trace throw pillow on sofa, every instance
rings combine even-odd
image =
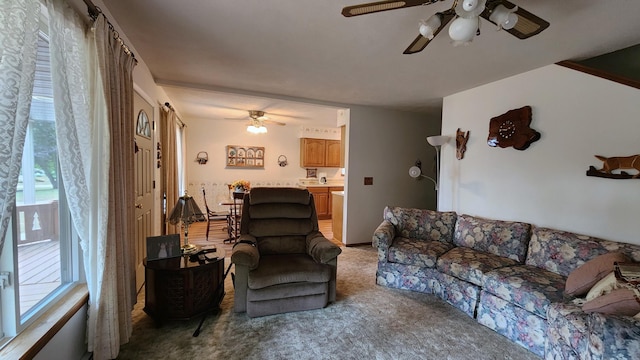
[[[586,296],[586,301],[590,301],[600,296],[608,294],[612,291],[620,287],[617,279],[613,271],[596,283],[589,291]]]
[[[567,278],[565,285],[565,294],[572,296],[580,296],[584,295],[599,281],[613,271],[614,267],[614,262],[624,262],[629,261],[627,256],[622,253],[615,252],[613,253],[607,253],[596,257],[586,262],[571,272]]]
[[[626,288],[620,288],[612,291],[608,294],[598,297],[593,300],[586,302],[582,307],[583,311],[587,313],[595,312],[613,315],[634,316],[640,312],[640,302],[636,296],[636,292]]]

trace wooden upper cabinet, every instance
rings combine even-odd
[[[340,140],[331,140],[307,138],[300,138],[300,150],[301,154],[300,159],[300,163],[301,167],[340,167]]]
[[[326,140],[326,148],[325,163],[325,167],[340,167],[341,161],[341,140]]]

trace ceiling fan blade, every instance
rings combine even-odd
[[[286,124],[282,122],[271,120],[263,120],[261,121],[265,124],[269,124],[276,125],[285,126]]]
[[[430,39],[426,38],[420,34],[419,34],[409,46],[402,54],[412,54],[417,53],[423,50],[431,41]],[[441,21],[441,25],[434,33],[434,39],[438,34],[455,16],[455,12],[448,10],[448,11],[441,13],[443,17]]]
[[[378,12],[410,7],[421,5],[428,5],[444,0],[405,0],[401,1],[395,0],[391,0],[387,1],[381,1],[356,5],[344,7],[342,10],[342,16],[349,17],[368,14]]]
[[[517,16],[518,14],[518,20],[515,26],[511,29],[503,29],[519,39],[526,39],[538,34],[549,27],[550,23],[543,19],[518,6],[518,10],[514,11]],[[511,9],[516,5],[506,0],[499,0],[497,1],[489,1],[485,10],[481,15],[484,18],[497,26],[497,24],[489,19],[492,9],[501,4],[503,4],[506,8]]]
[[[245,116],[246,117],[234,118],[230,118],[226,117],[222,119],[229,120],[244,120],[251,119],[249,118]]]

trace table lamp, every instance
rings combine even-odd
[[[187,194],[186,190],[184,195],[178,198],[177,202],[170,214],[169,218],[169,222],[174,225],[182,221],[185,233],[184,240],[184,244],[181,248],[183,254],[187,254],[195,252],[197,248],[194,244],[189,244],[188,237],[188,230],[190,223],[195,222],[198,216],[201,212],[198,206],[192,197]]]

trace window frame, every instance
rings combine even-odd
[[[32,307],[21,315],[20,304],[18,249],[18,220],[15,196],[13,200],[13,210],[9,227],[6,232],[4,247],[0,259],[0,277],[6,277],[5,286],[0,286],[0,350],[5,346],[33,323],[39,321],[44,313],[57,306],[80,284],[86,283],[83,262],[83,258],[79,238],[72,223],[71,214],[68,206],[63,179],[58,170],[58,218],[60,250],[60,264],[61,284]],[[46,6],[42,6],[40,26],[40,35],[49,43]]]

